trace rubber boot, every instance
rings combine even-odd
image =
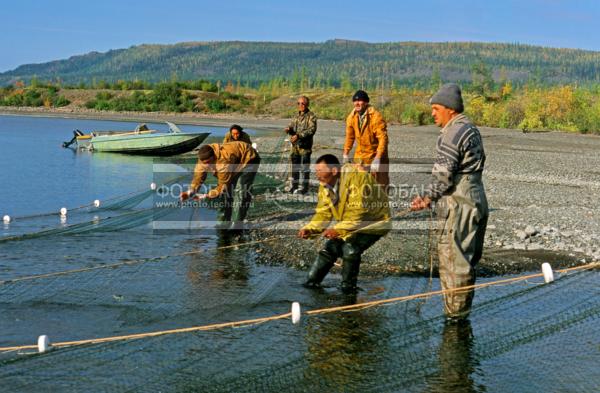
[[[228,228],[231,224],[232,217],[233,211],[233,189],[230,185],[220,197],[214,201],[217,205],[217,222],[216,229],[224,229]]]
[[[348,294],[357,292],[357,280],[358,278],[361,260],[360,255],[351,255],[343,258],[342,273],[342,277],[341,288],[342,292]]]
[[[299,193],[304,194],[308,193],[309,189],[309,183],[310,173],[306,172],[303,172],[302,174],[303,178],[301,190],[300,188]]]
[[[217,223],[215,227],[218,229],[228,229],[231,224],[232,213],[233,209],[230,203],[229,204],[226,200],[223,207],[222,205],[218,210],[217,219]]]
[[[296,192],[298,190],[299,182],[299,172],[292,172],[292,179],[291,184],[287,191],[287,192],[292,193]]]
[[[322,281],[334,264],[334,260],[338,259],[327,250],[325,249],[319,252],[315,261],[308,272],[307,279],[303,284],[306,287],[310,288],[319,286]]]
[[[248,193],[247,195],[243,195],[239,198],[241,199],[238,211],[237,212],[235,221],[242,222],[242,224],[247,215],[249,209],[251,205],[251,195]]]

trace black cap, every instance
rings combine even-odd
[[[364,91],[363,90],[360,90],[356,91],[352,98],[352,101],[358,101],[360,100],[365,102],[369,102],[369,98],[368,94]]]

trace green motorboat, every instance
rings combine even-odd
[[[85,134],[79,130],[75,130],[73,140],[63,143],[63,147],[69,147],[76,143],[78,148],[93,151],[143,155],[171,156],[188,152],[199,146],[210,133],[184,133],[173,123],[167,122],[170,132],[167,133],[155,130],[150,130],[145,124],[139,125],[134,131],[94,131],[89,134]]]

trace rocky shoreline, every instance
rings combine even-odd
[[[546,133],[523,133],[519,131],[481,127],[487,158],[484,180],[491,210],[483,258],[479,267],[479,275],[492,275],[518,273],[525,271],[539,271],[541,263],[550,262],[554,268],[568,267],[600,260],[600,216],[595,208],[600,198],[600,170],[594,170],[600,163],[597,152],[600,147],[600,137],[556,132]],[[435,245],[430,246],[428,214],[412,214],[395,220],[396,229],[364,254],[363,274],[404,274],[429,275],[432,254],[435,274]],[[406,209],[415,192],[427,183],[433,160],[438,129],[434,127],[415,127],[391,125],[388,129],[390,138],[391,179],[400,191],[393,196],[395,214],[402,213]],[[259,239],[283,233],[289,236],[289,241],[260,245],[259,260],[265,263],[277,263],[281,262],[304,269],[312,262],[318,243],[294,239],[295,232],[287,225],[272,221],[267,228],[254,231],[252,236]],[[342,122],[320,122],[313,159],[324,153],[341,154],[344,131]],[[271,146],[272,140],[265,139],[259,144],[267,151]],[[421,230],[412,230],[410,224],[415,224]],[[296,228],[301,227],[302,222],[294,222]]]

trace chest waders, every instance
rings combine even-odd
[[[475,267],[481,258],[488,217],[488,206],[480,172],[468,174],[460,174],[455,176],[454,189],[451,193],[440,200],[441,206],[445,208],[441,217],[443,221],[442,227],[438,231],[438,248],[440,281],[443,290],[452,289],[475,284]],[[474,294],[474,289],[470,289],[444,294],[444,300],[445,313],[450,318],[465,318],[469,314]]]

